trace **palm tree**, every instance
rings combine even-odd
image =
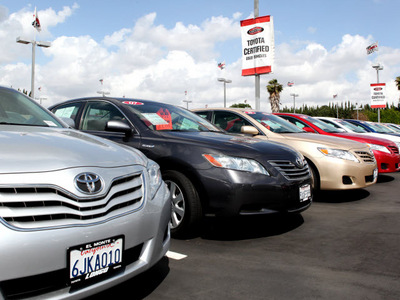
[[[400,90],[400,76],[399,76],[398,77],[397,76],[395,80],[398,90]]]
[[[274,80],[268,81],[269,85],[267,85],[267,89],[270,95],[269,98],[271,106],[272,113],[276,113],[279,112],[280,98],[280,93],[282,92],[283,88],[282,84],[278,83],[277,79],[272,79]]]

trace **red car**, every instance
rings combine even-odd
[[[287,113],[274,113],[277,115],[287,120],[306,131],[309,132],[328,135],[345,138],[369,144],[374,154],[377,161],[378,169],[378,173],[385,173],[396,172],[400,170],[400,159],[399,150],[396,144],[390,140],[346,132],[342,132],[338,129],[326,123],[307,115]]]

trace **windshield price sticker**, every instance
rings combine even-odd
[[[124,241],[122,236],[120,236],[89,243],[73,247],[68,250],[69,274],[70,284],[82,283],[103,277],[121,268],[122,264],[123,245]]]
[[[300,187],[299,190],[300,202],[303,202],[309,200],[311,197],[311,188],[309,184],[308,184]]]

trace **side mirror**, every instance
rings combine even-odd
[[[111,120],[107,122],[106,127],[106,131],[110,131],[119,132],[125,133],[126,136],[129,136],[132,132],[132,130],[130,126],[126,123],[122,121],[118,120]]]
[[[259,133],[259,132],[255,127],[251,126],[242,126],[241,129],[241,133],[252,135],[258,135]]]
[[[315,131],[310,127],[306,126],[302,128],[304,131],[311,133],[315,133]]]

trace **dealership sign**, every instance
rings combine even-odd
[[[272,67],[274,59],[274,41],[273,18],[269,16],[258,17],[258,18],[243,20],[241,22],[242,50],[242,76],[246,76],[260,74],[268,73],[272,72]]]
[[[386,87],[385,83],[376,83],[370,85],[371,87],[371,107],[374,108],[386,108]]]

